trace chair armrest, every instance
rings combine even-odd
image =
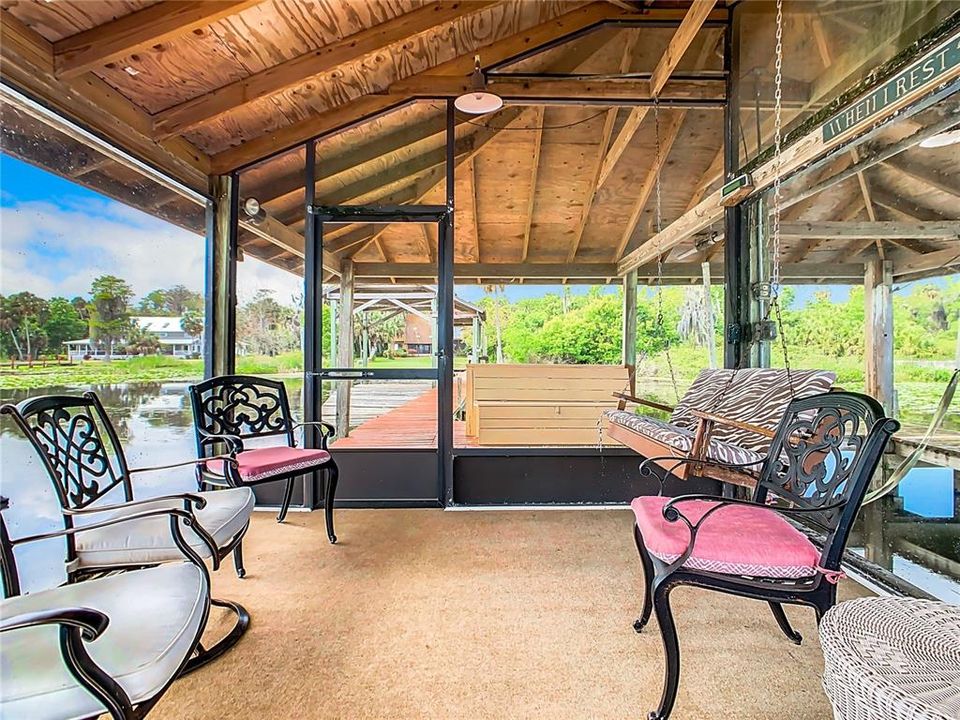
[[[308,422],[298,422],[293,425],[294,429],[301,427],[317,427],[321,428],[321,438],[320,443],[322,449],[326,450],[328,445],[329,438],[336,436],[336,427],[330,423],[323,421],[310,421]]]
[[[91,658],[84,643],[94,641],[102,634],[109,624],[109,618],[103,613],[94,609],[79,607],[63,607],[22,614],[0,621],[0,633],[33,627],[57,625],[60,629],[58,642],[61,658],[73,678],[103,705],[107,715],[113,718],[135,717],[131,699],[124,689],[99,665]]]
[[[649,407],[669,413],[674,412],[674,407],[663,404],[653,401],[640,398],[621,392],[614,392],[612,395],[622,401],[629,402]]]
[[[239,436],[225,433],[221,434],[210,433],[200,428],[199,432],[202,444],[211,444],[217,442],[224,442],[229,448],[230,453],[235,454],[243,451],[244,447],[242,439]]]
[[[83,532],[155,517],[169,516],[170,527],[174,542],[186,559],[199,566],[206,575],[206,567],[202,559],[184,538],[181,529],[181,522],[193,530],[210,552],[214,570],[218,569],[220,560],[216,542],[196,519],[192,512],[181,508],[157,508],[123,516],[110,518],[77,527],[72,527],[11,539],[9,545],[14,546],[26,543],[73,535]]]
[[[109,619],[107,615],[95,609],[80,607],[61,607],[20,614],[0,620],[0,633],[38,626],[54,624],[75,628],[80,631],[84,640],[91,641],[96,639],[102,634],[109,624]]]
[[[198,509],[203,509],[207,503],[207,499],[196,493],[178,493],[150,498],[106,505],[96,505],[78,509],[62,508],[62,514],[73,516],[88,515],[108,511],[117,510],[146,505],[163,500],[177,499],[185,501],[183,509],[189,512],[191,503]]]
[[[212,460],[221,460],[232,464],[237,465],[237,459],[232,455],[216,455],[216,456],[194,459],[158,466],[138,468],[128,470],[129,474],[150,472],[186,466],[194,466],[204,464]]]
[[[724,417],[710,412],[694,409],[690,413],[701,420],[707,420],[730,427],[752,432],[771,439],[775,436],[775,431],[763,427],[740,421]]]
[[[709,465],[717,467],[735,470],[743,470],[760,464],[766,461],[766,458],[755,461],[743,463],[727,463],[715,460],[703,459],[699,459],[691,457],[671,456],[657,456],[648,458],[641,463],[639,467],[640,473],[644,475],[652,475],[651,464],[658,464],[662,461],[672,461],[676,463],[667,472],[671,472],[681,465],[690,463],[700,465]]]

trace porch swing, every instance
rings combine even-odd
[[[667,363],[677,402],[674,407],[627,393],[634,385],[632,373],[625,391],[613,394],[618,400],[617,409],[606,411],[607,435],[655,462],[665,471],[680,479],[692,475],[752,488],[777,428],[791,401],[830,391],[836,379],[835,373],[822,370],[791,370],[779,302],[780,268],[780,144],[779,123],[781,100],[780,76],[778,72],[775,99],[777,127],[774,167],[773,259],[770,299],[762,322],[767,325],[773,312],[785,360],[785,368],[743,368],[743,358],[733,369],[703,369],[682,397],[678,391],[668,342],[664,343]],[[657,243],[662,232],[659,106],[655,97],[654,107],[657,173],[655,177]],[[655,328],[664,341],[663,306],[663,253],[657,253],[657,312]],[[668,421],[627,410],[627,404],[635,404],[670,414]],[[704,462],[677,462],[678,457]]]

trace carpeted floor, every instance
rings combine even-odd
[[[640,718],[657,705],[662,681],[662,647],[655,621],[639,636],[630,628],[639,606],[642,571],[633,546],[630,511],[443,512],[439,510],[346,510],[337,512],[338,546],[327,545],[321,513],[291,513],[286,524],[278,526],[269,513],[257,513],[244,545],[248,577],[239,581],[227,565],[214,578],[215,595],[244,603],[252,615],[252,628],[236,647],[217,662],[175,683],[150,717],[159,719],[370,718],[538,718],[563,719]],[[787,610],[805,640],[799,648],[783,638],[765,604],[682,587],[673,596],[682,654],[681,688],[673,718],[779,718],[820,720],[831,715],[819,681],[822,663],[812,610]],[[845,580],[840,591],[845,599],[866,591]],[[209,632],[215,632],[222,616],[212,617]]]

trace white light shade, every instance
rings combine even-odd
[[[493,112],[499,110],[503,105],[503,99],[494,94],[484,91],[477,91],[475,90],[464,94],[456,98],[454,105],[459,110],[465,113],[478,115]]]
[[[919,143],[920,147],[927,148],[937,148],[960,143],[960,128],[951,130],[934,135],[924,140]]]

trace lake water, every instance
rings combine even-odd
[[[897,496],[886,503],[883,536],[871,546],[872,555],[898,575],[944,600],[960,603],[960,510],[953,472],[942,468],[920,468],[912,471],[899,487]],[[192,417],[186,392],[188,381],[91,386],[98,394],[117,427],[131,467],[154,466],[195,457]],[[61,527],[59,507],[51,488],[32,451],[8,417],[0,415],[0,492],[11,500],[12,509],[4,514],[14,537]],[[62,578],[63,543],[59,539],[20,548],[17,556],[23,572],[25,589],[46,587]],[[135,476],[135,491],[138,498],[195,489],[193,470],[189,467]],[[0,391],[0,402],[18,402],[29,396],[80,392],[75,388],[53,387],[30,391]],[[301,417],[301,379],[286,379],[295,417]]]

